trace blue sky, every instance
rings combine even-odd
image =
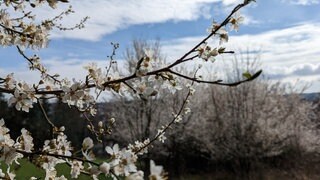
[[[206,35],[206,30],[210,25],[213,19],[220,22],[240,0],[129,0],[125,1],[113,0],[87,0],[83,1],[69,0],[77,14],[66,17],[63,23],[68,26],[80,21],[83,16],[90,16],[85,28],[81,30],[62,32],[55,31],[51,34],[52,39],[48,48],[34,52],[40,55],[45,63],[49,66],[50,72],[57,72],[69,77],[73,76],[80,77],[84,75],[81,67],[92,60],[102,65],[106,64],[106,57],[111,51],[110,41],[121,43],[116,57],[120,62],[125,49],[130,46],[131,40],[135,38],[152,39],[159,38],[167,58],[172,60],[180,56]],[[320,12],[320,0],[257,0],[257,2],[242,10],[241,13],[246,19],[239,31],[230,33],[230,41],[226,46],[241,53],[241,49],[261,50],[260,55],[265,75],[275,80],[281,80],[285,82],[294,82],[298,79],[304,82],[313,84],[307,92],[320,91]],[[28,73],[27,65],[17,53],[15,48],[9,47],[0,49],[1,58],[0,67],[0,76],[15,70],[16,76],[26,78],[30,82],[37,80],[37,75]],[[36,12],[41,17],[52,17],[68,5],[61,4],[57,10],[52,11],[45,8]]]

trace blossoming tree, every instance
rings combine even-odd
[[[45,141],[42,148],[35,150],[32,135],[27,129],[21,129],[21,135],[15,140],[10,137],[9,130],[5,125],[5,119],[0,119],[0,161],[8,166],[6,173],[0,170],[0,177],[6,179],[15,179],[15,174],[11,167],[21,159],[27,157],[45,170],[45,179],[67,179],[63,176],[57,176],[56,165],[64,163],[71,167],[71,178],[77,178],[82,173],[94,179],[104,176],[116,179],[143,179],[144,172],[138,170],[136,165],[139,156],[147,152],[149,146],[157,140],[164,142],[166,138],[164,133],[171,127],[183,120],[183,112],[189,112],[188,104],[190,96],[194,95],[193,83],[204,83],[223,86],[234,86],[254,79],[259,76],[261,70],[253,74],[245,73],[242,80],[230,83],[219,80],[203,80],[197,76],[197,70],[192,77],[178,72],[176,67],[187,62],[200,60],[207,61],[212,60],[221,54],[232,52],[223,47],[223,43],[228,42],[228,30],[237,30],[242,17],[236,15],[238,11],[254,0],[245,0],[233,9],[223,22],[219,23],[214,22],[210,28],[208,35],[180,58],[168,64],[161,64],[153,58],[152,51],[145,49],[143,57],[138,61],[132,74],[125,76],[120,76],[116,69],[113,56],[111,56],[109,65],[106,71],[92,63],[84,67],[88,71],[85,79],[71,81],[47,70],[41,62],[41,58],[36,55],[29,55],[25,50],[41,49],[48,45],[50,31],[54,29],[63,30],[71,30],[77,28],[83,28],[87,17],[71,28],[64,28],[59,22],[63,17],[74,11],[70,8],[55,17],[38,22],[35,14],[27,9],[38,8],[48,5],[52,8],[56,8],[57,3],[68,3],[68,0],[1,0],[0,4],[1,8],[0,15],[0,46],[15,46],[17,51],[28,64],[31,71],[39,72],[41,80],[32,84],[16,79],[13,72],[0,78],[0,93],[8,94],[8,105],[13,106],[19,111],[29,112],[34,105],[38,105],[42,111],[44,120],[51,126],[52,139]],[[122,95],[129,91],[136,93],[140,98],[149,98],[157,95],[155,84],[159,87],[171,89],[178,87],[180,78],[191,81],[187,86],[187,92],[177,113],[173,114],[170,122],[159,127],[154,138],[137,141],[122,148],[117,144],[105,148],[108,155],[103,163],[95,161],[93,152],[94,142],[90,137],[84,138],[81,150],[81,155],[77,154],[64,132],[66,126],[58,127],[51,121],[42,105],[42,98],[58,99],[67,104],[78,109],[83,115],[88,124],[88,128],[96,138],[98,143],[102,136],[107,136],[115,119],[110,119],[110,123],[98,122],[96,127],[91,119],[96,113],[95,103],[101,93],[110,91]],[[151,159],[150,164],[150,179],[165,179],[161,166],[157,166]],[[211,47],[207,42],[209,38],[216,38],[221,42],[218,47]],[[147,86],[149,81],[153,81],[153,87]],[[115,43],[114,50],[119,46]]]

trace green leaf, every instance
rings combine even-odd
[[[260,77],[260,75],[262,72],[262,70],[257,71],[254,75],[253,73],[253,75],[247,71],[242,74],[244,78],[245,77],[247,80],[251,80],[249,81],[256,79],[259,75]]]
[[[244,77],[248,79],[251,79],[252,77],[252,75],[247,71],[242,74],[243,76]]]

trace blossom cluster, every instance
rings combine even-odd
[[[136,141],[135,145],[131,145],[127,148],[120,149],[118,144],[113,145],[113,147],[107,146],[105,149],[110,157],[108,161],[98,164],[93,161],[95,158],[92,149],[94,146],[93,140],[88,137],[83,140],[82,153],[85,159],[74,159],[72,155],[73,148],[70,141],[67,140],[67,136],[63,132],[64,128],[62,126],[56,138],[44,141],[44,146],[38,154],[36,162],[45,170],[46,174],[45,179],[67,179],[63,176],[57,177],[56,165],[63,163],[70,164],[71,169],[70,174],[72,178],[76,178],[84,171],[91,175],[93,179],[97,179],[100,174],[118,179],[115,176],[122,176],[127,178],[125,179],[143,179],[144,172],[138,171],[135,164],[139,158],[135,152],[135,151],[140,148],[149,143],[149,139],[142,143]],[[19,164],[18,160],[22,158],[34,154],[35,156],[33,140],[30,132],[25,129],[21,129],[21,135],[14,141],[10,136],[9,129],[5,127],[4,119],[0,119],[0,164],[3,160],[9,167],[14,163]],[[165,179],[163,170],[161,166],[156,166],[153,160],[151,163],[151,173],[150,177],[157,177],[158,180]],[[3,178],[15,179],[15,175],[14,172],[10,172],[10,167],[5,174],[0,170],[0,177]],[[142,154],[147,152],[147,150],[138,152]],[[85,167],[85,163],[89,165]]]
[[[138,78],[132,81],[131,81],[133,89],[135,89],[137,95],[144,99],[158,95],[160,96],[159,89],[167,89],[170,93],[174,93],[178,90],[181,90],[181,86],[179,85],[179,81],[177,77],[175,77],[172,73],[168,72],[160,72],[154,75],[148,75],[148,73],[151,73],[159,69],[166,67],[167,65],[163,59],[159,59],[151,49],[145,49],[144,52],[145,56],[138,62],[135,70],[135,74]]]
[[[0,6],[3,8],[0,11],[0,45],[5,46],[10,46],[14,45],[18,46],[22,48],[30,48],[35,49],[44,48],[47,46],[49,39],[49,32],[54,28],[64,29],[57,24],[57,22],[64,17],[63,16],[74,12],[71,7],[57,16],[51,19],[46,19],[41,21],[41,23],[34,23],[36,15],[32,14],[32,11],[27,11],[27,8],[30,7],[35,8],[40,6],[46,2],[52,8],[56,8],[58,2],[69,2],[66,0],[31,0],[18,2],[15,0],[5,0],[4,2],[0,2]],[[13,11],[15,12],[15,16],[10,16],[9,12]],[[84,25],[80,24],[76,26],[79,28]]]
[[[93,109],[92,108],[91,104],[94,103],[94,98],[90,93],[89,89],[86,89],[84,83],[78,82],[75,81],[72,85],[70,82],[65,83],[62,87],[63,92],[65,92],[62,95],[62,102],[69,104],[67,105],[72,105],[77,107],[78,109],[82,111],[88,108],[90,109],[90,111],[93,115],[95,114],[95,110]]]
[[[14,93],[14,95],[9,99],[8,104],[11,105],[15,104],[16,109],[18,110],[22,110],[26,112],[29,112],[29,109],[33,107],[33,103],[37,102],[37,99],[34,92],[34,88],[24,82],[19,82],[15,84]],[[7,74],[7,79],[11,79],[11,74],[9,74],[8,76]],[[8,81],[11,83],[15,82],[13,79]],[[6,86],[13,86],[13,84],[6,84]]]
[[[33,151],[33,139],[28,131],[24,129],[21,130],[22,135],[18,137],[16,141],[14,141],[11,137],[9,133],[9,129],[5,127],[5,123],[3,119],[0,119],[0,163],[3,161],[7,166],[8,164],[7,172],[5,173],[0,170],[0,178],[4,178],[15,179],[15,175],[13,171],[10,171],[10,166],[13,163],[19,164],[17,159],[20,159],[24,156],[20,153],[16,151],[21,150],[22,150],[26,152],[31,152],[32,149]]]
[[[87,110],[93,115],[95,115],[96,111],[94,107],[94,97],[90,93],[90,89],[87,89],[84,83],[79,82],[75,81],[72,83],[66,79],[60,82],[60,84],[53,83],[53,81],[49,79],[39,81],[38,85],[30,85],[23,81],[19,82],[14,78],[13,73],[9,73],[3,80],[3,85],[2,85],[5,89],[13,91],[13,96],[9,98],[8,105],[15,105],[16,110],[21,110],[29,113],[29,109],[33,107],[33,103],[37,103],[39,98],[41,97],[41,92],[47,92],[54,91],[61,88],[61,93],[59,93],[62,100],[62,102],[66,103],[71,106],[75,106],[81,111]]]
[[[209,61],[209,60],[213,62],[215,61],[215,57],[225,52],[225,48],[224,47],[214,48],[210,47],[207,42],[203,42],[196,50],[198,51],[199,58],[203,59],[205,61]],[[218,36],[219,40],[219,44],[221,45],[224,43],[228,42],[229,38],[228,32],[225,27],[218,23],[214,21],[208,30],[206,30],[210,33],[213,33],[214,37]],[[244,19],[237,11],[228,21],[230,25],[230,29],[233,30],[238,31],[239,27],[239,26],[243,21]]]
[[[32,23],[25,23],[27,22],[21,20],[23,20],[23,18],[16,18],[10,17],[9,13],[5,10],[7,9],[2,9],[0,12],[0,26],[2,27],[0,30],[0,45],[5,46],[18,45],[22,47],[33,48],[43,48],[47,46],[48,40],[48,35],[49,29],[50,31],[52,27],[49,22],[43,25],[37,25]],[[26,17],[31,19],[35,17],[26,15],[28,16]],[[17,11],[23,7],[19,7],[21,8],[16,8]]]

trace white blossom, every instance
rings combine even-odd
[[[83,140],[82,147],[85,151],[86,150],[90,149],[94,146],[93,141],[90,137],[87,137]]]
[[[219,44],[221,45],[223,43],[228,42],[229,38],[228,33],[225,29],[225,27],[224,29],[223,27],[219,29],[217,33],[219,36],[220,40]]]
[[[70,173],[72,178],[78,178],[78,177],[80,174],[82,169],[84,169],[84,166],[83,166],[81,161],[73,160],[71,166],[71,171]]]
[[[68,104],[69,105],[76,105],[77,103],[77,101],[81,100],[81,99],[84,95],[85,94],[83,89],[83,85],[81,83],[77,82],[76,82],[69,87],[67,86],[63,86],[62,89],[63,90],[65,94],[63,96],[62,100],[63,102]]]
[[[59,177],[57,177],[57,171],[55,170],[47,170],[46,168],[46,173],[45,180],[68,180],[63,176],[65,175],[63,175]]]
[[[10,173],[10,165],[7,169],[7,173],[9,177],[10,180],[15,180],[15,179],[16,173],[15,175],[14,171],[11,171]]]
[[[208,43],[204,43],[199,47],[197,49],[198,53],[200,58],[204,60],[205,61],[214,61],[216,56],[220,53],[218,52],[217,48],[212,49],[211,47],[206,44]]]
[[[13,161],[14,162],[17,164],[20,164],[16,161],[19,159],[23,157],[23,155],[19,153],[17,153],[15,149],[13,147],[15,142],[11,138],[9,134],[8,135],[9,129],[4,126],[5,124],[4,120],[2,119],[0,119],[0,144],[1,148],[0,157],[0,161],[5,161],[6,164],[11,165]]]
[[[67,141],[67,136],[63,134],[59,134],[56,139],[48,140],[46,140],[44,145],[43,147],[43,151],[47,152],[61,155],[70,156],[72,155],[71,150],[73,149],[71,146],[71,142],[69,141]]]
[[[114,168],[115,174],[119,175],[123,175],[127,176],[131,173],[133,172],[137,172],[137,168],[135,164],[136,160],[137,162],[137,157],[135,153],[134,153],[130,150],[123,149],[120,154],[120,160],[118,165]]]
[[[236,31],[238,31],[239,27],[239,24],[243,22],[244,20],[244,18],[239,14],[241,13],[235,13],[233,17],[230,19],[229,23],[231,24],[231,28]]]
[[[151,161],[150,159],[150,172],[149,179],[152,180],[164,180],[168,179],[164,176],[163,167],[161,166],[157,166],[152,159]]]
[[[15,104],[15,108],[18,110],[22,110],[26,112],[29,112],[29,109],[33,107],[32,103],[37,102],[37,99],[34,93],[34,89],[30,87],[27,83],[23,82],[19,82],[15,88],[14,95],[11,97],[10,98],[8,102],[9,105]]]
[[[0,178],[4,178],[5,177],[5,173],[2,172],[2,169],[0,169]]]
[[[109,174],[110,168],[110,164],[106,162],[104,162],[99,166],[99,170],[106,175]]]
[[[144,180],[144,172],[142,171],[138,171],[134,173],[129,175],[130,176],[125,177],[125,180]]]
[[[129,148],[132,152],[136,152],[139,151],[138,154],[138,155],[142,155],[146,153],[148,153],[148,144],[150,143],[150,139],[148,137],[145,141],[144,139],[144,142],[135,141],[134,145],[130,144],[128,146],[128,150]]]
[[[105,147],[106,152],[110,155],[111,155],[111,160],[110,164],[113,166],[115,166],[119,164],[120,159],[120,155],[119,146],[118,144],[114,144],[112,148],[108,146]]]
[[[27,152],[32,152],[34,145],[33,143],[33,139],[30,133],[30,132],[23,128],[22,130],[21,128],[21,136],[18,137],[16,141],[17,141],[15,145],[15,148],[23,150]]]
[[[4,88],[5,87],[7,89],[14,89],[16,85],[16,81],[13,76],[13,73],[11,73],[7,75],[4,82],[5,82]]]
[[[184,108],[184,114],[188,114],[192,111],[191,110],[189,107],[185,107],[187,108]]]
[[[15,149],[11,147],[5,146],[2,149],[2,151],[1,155],[0,160],[3,160],[6,164],[11,165],[14,161],[17,164],[19,164],[17,160],[24,157],[23,156],[23,155],[19,153],[17,153]]]
[[[174,114],[174,122],[176,123],[180,123],[182,120],[182,116],[180,115]]]
[[[164,134],[165,134],[164,130],[163,129],[165,127],[163,127],[160,129],[158,129],[158,132],[156,136],[158,136],[158,140],[163,143],[165,143],[163,142],[167,139]]]

